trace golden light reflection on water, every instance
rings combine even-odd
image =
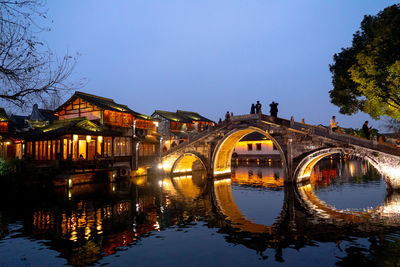
[[[267,226],[260,224],[255,223],[247,219],[246,217],[238,207],[235,202],[232,193],[231,183],[231,179],[223,179],[219,180],[214,180],[214,191],[218,208],[222,214],[226,215],[226,220],[230,222],[234,227],[241,231],[249,232],[254,233],[267,233],[271,234],[273,230],[271,226]]]
[[[282,187],[284,184],[284,171],[281,162],[273,161],[270,160],[266,162],[253,161],[248,164],[244,165],[240,164],[236,164],[233,166],[231,176],[233,184],[238,185],[271,188],[278,187]]]
[[[232,183],[240,185],[248,185],[260,187],[281,187],[284,185],[284,181],[283,172],[282,168],[272,168],[250,167],[238,167],[233,170],[231,175]]]
[[[119,185],[108,185],[98,191],[105,195],[95,201],[84,197],[89,192],[90,187],[84,186],[81,193],[78,186],[64,193],[63,200],[73,205],[50,210],[39,208],[33,212],[33,232],[38,234],[51,233],[71,244],[74,249],[71,253],[71,248],[57,248],[62,253],[62,257],[68,257],[71,264],[78,265],[94,263],[101,257],[114,254],[121,247],[130,246],[139,239],[153,232],[162,230],[172,225],[177,225],[183,221],[197,221],[193,214],[220,220],[215,224],[224,229],[228,226],[235,232],[274,235],[280,223],[288,223],[280,221],[284,216],[271,225],[257,224],[245,217],[246,210],[241,211],[232,195],[232,183],[236,186],[249,186],[269,188],[284,187],[282,169],[274,164],[270,167],[259,164],[261,170],[254,166],[250,166],[234,168],[230,178],[209,181],[206,176],[192,173],[173,177],[141,177],[132,181],[128,191]],[[285,197],[294,202],[298,196],[313,217],[301,218],[302,222],[307,225],[328,223],[329,225],[356,224],[357,229],[369,229],[391,224],[400,224],[400,197],[395,194],[388,196],[384,204],[380,206],[360,211],[340,210],[325,203],[315,194],[314,185],[330,185],[341,172],[328,159],[329,167],[319,166],[314,172],[311,183],[298,188],[298,195]],[[352,166],[355,173],[365,173],[365,165],[343,161],[350,175]],[[282,213],[295,211],[289,217],[295,220],[296,208],[284,210],[290,201],[283,203]],[[211,197],[211,193],[205,190],[207,183],[215,195],[215,199]],[[279,242],[280,236],[278,232],[271,242]],[[68,200],[68,192],[72,192],[72,200]]]

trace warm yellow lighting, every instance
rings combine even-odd
[[[172,172],[174,173],[179,173],[190,172],[193,170],[190,168],[186,169],[177,169]]]
[[[158,165],[158,169],[162,169],[163,167],[163,166],[160,162]]]
[[[146,174],[146,169],[142,168],[138,168],[136,172],[137,175],[142,175]]]
[[[89,136],[86,136],[86,141],[89,143],[91,140],[91,136],[87,135]]]
[[[350,175],[353,176],[354,176],[355,172],[355,167],[352,161],[349,165]]]
[[[169,144],[169,143],[168,139],[166,142],[165,140],[165,144]]]
[[[103,139],[103,137],[102,136],[98,136],[98,142],[101,143],[102,143]]]
[[[6,142],[6,145],[10,145],[10,142]]]
[[[160,124],[156,121],[153,122],[156,127],[160,126],[158,125]]]
[[[214,171],[214,175],[219,175],[231,173],[230,167],[229,169],[222,170]]]
[[[225,178],[227,179],[216,180],[214,181],[214,185],[221,184],[229,184],[231,183],[231,179],[229,178]]]
[[[76,141],[78,140],[78,135],[73,135],[73,140]]]

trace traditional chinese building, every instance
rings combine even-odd
[[[73,168],[110,168],[118,171],[122,175],[127,175],[131,169],[136,169],[141,162],[154,157],[159,146],[156,130],[156,121],[148,116],[135,112],[125,105],[118,104],[111,99],[75,91],[73,96],[53,112],[58,119],[50,123],[41,123],[45,118],[35,113],[37,116],[30,116],[29,121],[30,125],[34,125],[34,129],[22,135],[26,143],[26,156],[30,157],[39,165],[51,164],[55,161]]]
[[[0,158],[3,159],[16,158],[21,158],[23,153],[23,141],[20,139],[15,137],[12,133],[12,123],[6,112],[4,108],[0,108]]]
[[[240,161],[281,161],[279,150],[274,146],[273,142],[260,133],[255,132],[247,135],[240,140],[235,146],[233,151],[233,155],[232,159]]]
[[[179,110],[175,112],[164,111],[160,110],[156,110],[152,115],[152,117],[159,120],[158,132],[162,135],[163,139],[162,146],[163,152],[178,144],[190,138],[190,136],[203,131],[214,125],[214,122],[206,118],[195,112]]]

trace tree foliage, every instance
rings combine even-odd
[[[352,114],[362,111],[369,114],[374,118],[378,118],[384,114],[400,121],[400,3],[386,8],[375,16],[365,16],[361,24],[360,30],[353,35],[352,46],[347,48],[343,48],[341,52],[333,56],[334,62],[330,67],[332,75],[333,90],[330,91],[331,102],[339,107],[342,114]]]
[[[58,59],[43,42],[39,40],[38,35],[46,29],[38,23],[46,19],[46,12],[44,11],[44,2],[37,0],[0,0],[0,99],[19,107],[23,107],[36,101],[45,99],[50,96],[59,95],[62,91],[70,89],[74,85],[66,80],[71,74],[76,62],[76,57],[72,57],[68,55]]]

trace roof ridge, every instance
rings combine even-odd
[[[56,120],[52,123],[65,123],[77,121],[89,120],[85,117],[81,117],[77,118],[73,118],[60,120]]]
[[[100,96],[99,96],[92,94],[86,93],[79,91],[75,91],[75,94],[79,94],[84,95],[91,97],[97,98],[99,99],[103,99],[108,101],[112,101],[113,103],[117,104],[113,99]]]
[[[192,111],[180,110],[179,109],[175,112],[183,112],[194,113],[198,114],[200,113]]]

